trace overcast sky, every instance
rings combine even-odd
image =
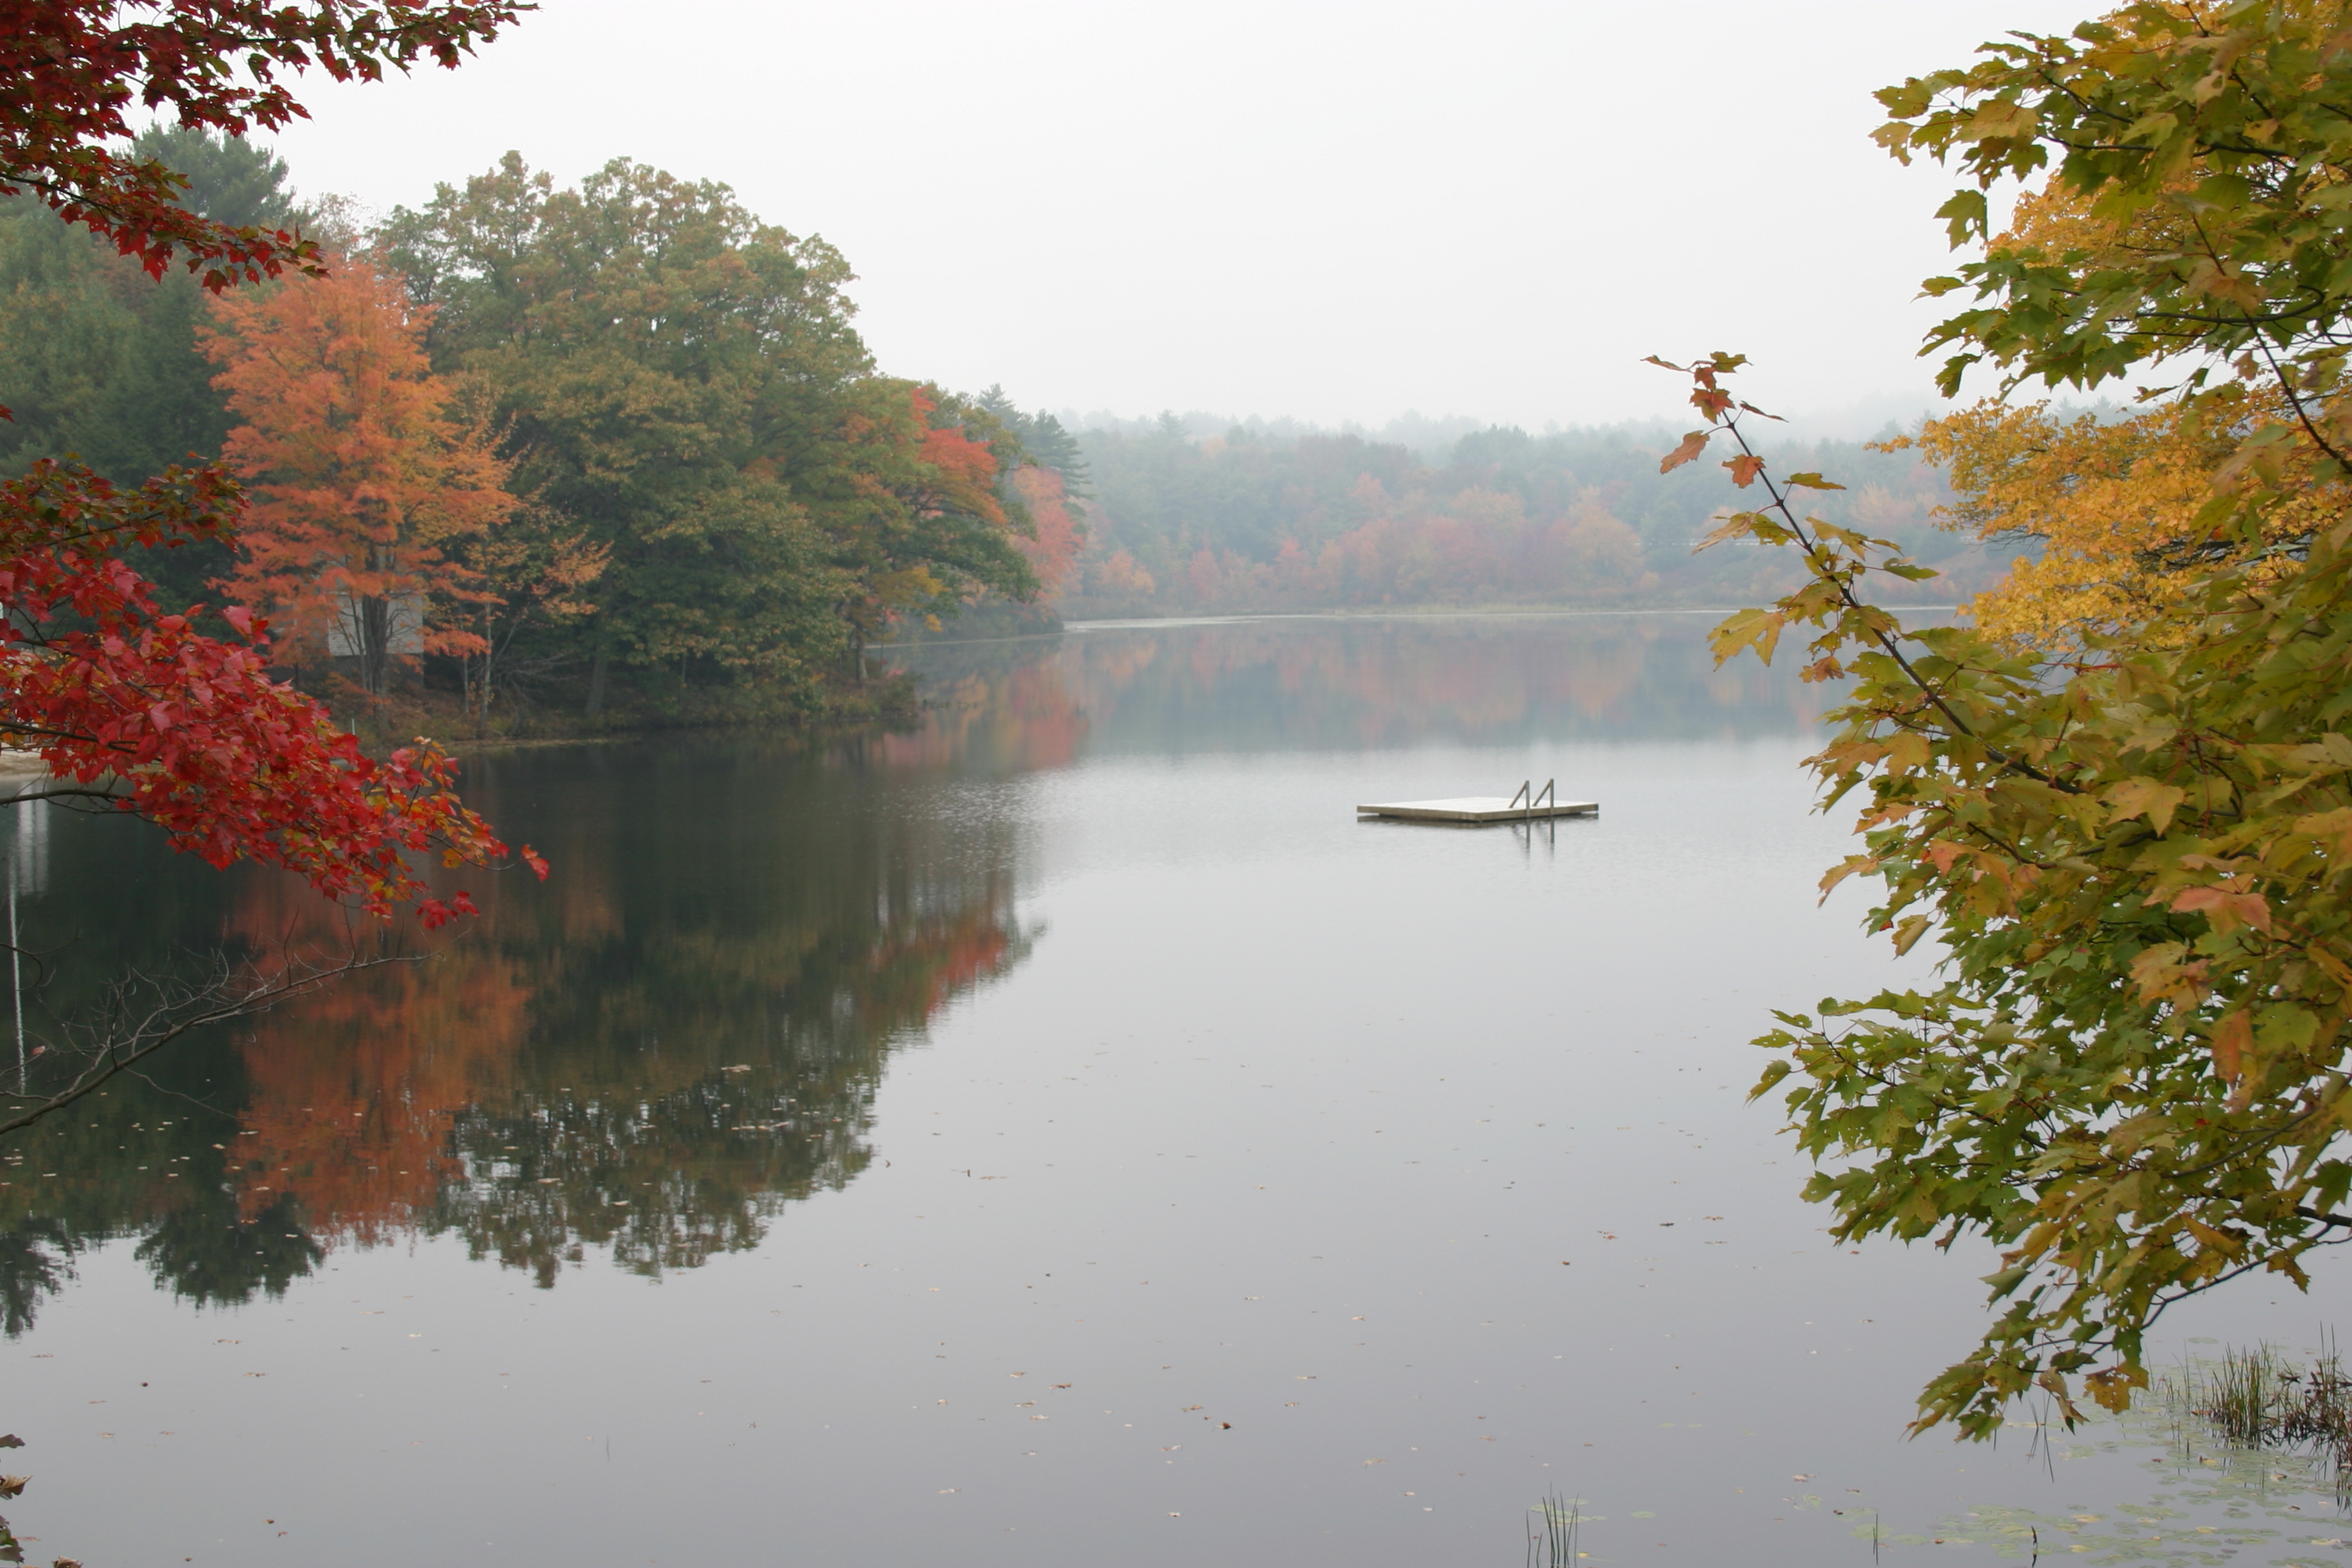
[[[310,86],[312,121],[278,139],[299,186],[388,208],[488,167],[509,148],[567,183],[617,155],[730,184],[763,219],[839,246],[856,271],[860,326],[886,370],[971,391],[1000,382],[1023,405],[1148,414],[1168,406],[1378,426],[1411,409],[1539,426],[1673,415],[1674,387],[1639,358],[1736,348],[1759,362],[1747,392],[1757,403],[1814,414],[1894,399],[1927,406],[1931,374],[1914,354],[1930,308],[1914,300],[1917,280],[1948,265],[1936,209],[1954,183],[1933,166],[1902,169],[1872,145],[1874,88],[1967,58],[1976,43],[2008,29],[2063,30],[2093,8],[2039,0],[1871,0],[1868,4],[1298,3],[850,3],[796,0],[553,0],[466,66],[375,87]]]

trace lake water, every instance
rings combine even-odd
[[[468,763],[467,795],[555,863],[549,883],[467,877],[487,918],[432,961],[381,972],[205,1040],[0,1152],[0,1424],[26,1438],[16,1525],[87,1563],[877,1564],[1519,1564],[1539,1499],[1575,1498],[1591,1563],[1853,1564],[1928,1551],[2212,1562],[2340,1562],[2342,1521],[2298,1475],[2168,1452],[2115,1429],[1985,1447],[1901,1438],[1917,1386],[1975,1341],[1984,1252],[1831,1246],[1773,1106],[1744,1104],[1769,1010],[1913,974],[1857,932],[1860,894],[1815,908],[1814,879],[1846,848],[1843,823],[1813,816],[1802,773],[1821,695],[1753,664],[1713,671],[1698,616],[1167,623],[920,648],[910,659],[936,708],[919,731],[814,750],[714,738],[493,752]],[[19,807],[10,858],[30,944],[57,950],[34,1021],[120,970],[326,931],[301,889],[169,857],[136,826]],[[1551,778],[1599,817],[1478,831],[1358,823],[1357,802],[1509,791]],[[2258,1282],[2166,1321],[2168,1355],[2206,1338],[2312,1342],[2343,1277],[2327,1270],[2311,1300]]]

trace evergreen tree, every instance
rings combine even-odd
[[[205,291],[194,275],[173,269],[157,279],[83,227],[66,224],[35,197],[0,197],[0,401],[16,417],[0,427],[0,467],[13,472],[37,458],[74,456],[118,485],[136,486],[173,466],[213,461],[233,423],[195,338]],[[201,130],[149,130],[133,143],[138,157],[161,161],[191,177],[184,200],[200,216],[236,226],[285,223],[293,210],[284,162],[246,140]],[[191,542],[173,550],[137,552],[136,560],[174,609],[208,596],[204,584],[227,567],[227,552],[215,542]]]

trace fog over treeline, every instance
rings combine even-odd
[[[1294,419],[1167,414],[1148,419],[1069,414],[1037,419],[1039,457],[1060,466],[1070,492],[1083,500],[1084,546],[1053,607],[1068,616],[1391,607],[1727,605],[1783,592],[1798,564],[1750,547],[1694,552],[1721,512],[1759,496],[1736,490],[1715,459],[1661,475],[1657,464],[1688,423],[1664,418],[1541,432],[1411,414],[1375,432],[1320,427]],[[1950,494],[1941,473],[1885,441],[1917,426],[1914,417],[1832,437],[1794,421],[1759,441],[1780,471],[1820,470],[1847,488],[1807,497],[1811,513],[1895,540],[1944,575],[1918,586],[1918,603],[1948,603],[1989,584],[2010,558],[1936,525]]]
[[[1293,416],[1192,409],[1139,414],[1063,405],[1051,411],[1067,430],[1106,431],[1132,436],[1150,435],[1173,418],[1196,436],[1244,428],[1257,439],[1278,442],[1318,436],[1353,436],[1379,444],[1401,446],[1429,460],[1442,461],[1448,448],[1463,437],[1496,427],[1528,428],[1544,436],[1613,431],[1649,437],[1665,435],[1670,443],[1684,429],[1678,384],[1661,374],[1656,405],[1619,421],[1572,424],[1549,419],[1538,424],[1455,413],[1435,416],[1410,408],[1377,426],[1352,420],[1331,422]],[[1881,393],[1832,407],[1791,409],[1777,407],[1776,442],[1873,438],[1899,430],[1913,430],[1923,417],[1943,405],[1940,396],[1925,386],[1915,393]],[[1770,405],[1760,385],[1750,390]]]

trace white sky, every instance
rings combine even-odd
[[[1915,300],[1916,281],[1948,265],[1937,208],[1956,182],[1931,166],[1903,169],[1872,145],[1874,88],[1967,58],[1974,44],[2010,28],[2061,32],[2099,6],[2038,0],[1783,0],[1779,4],[1396,3],[846,0],[554,0],[466,66],[373,87],[310,86],[313,121],[278,139],[300,189],[412,205],[513,150],[567,182],[619,154],[729,184],[765,220],[835,243],[858,272],[859,324],[886,370],[971,391],[1000,381],[1023,405],[1148,414],[1168,406],[1378,426],[1408,410],[1540,426],[1674,415],[1675,387],[1639,358],[1734,348],[1759,362],[1745,391],[1764,406],[1814,415],[1895,396],[1927,406],[1932,373],[1913,355],[1932,308]]]

